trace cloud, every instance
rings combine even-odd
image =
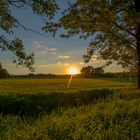
[[[36,55],[40,56],[43,55],[55,55],[56,53],[57,52],[53,52],[49,51],[51,52],[47,51],[40,51],[36,52]]]
[[[47,53],[47,51],[39,51],[35,53],[38,55],[46,55]]]
[[[55,64],[53,65],[66,65],[64,66],[71,65],[69,63],[59,62],[58,62]]]
[[[86,64],[83,62],[78,63],[81,65],[82,65]]]
[[[59,62],[55,63],[58,65],[65,65],[66,66],[71,65],[69,63]]]
[[[51,51],[57,51],[57,48],[47,48],[44,50]]]
[[[67,59],[71,57],[67,55],[59,55],[61,56],[57,56],[62,59]]]
[[[44,52],[45,50],[48,54],[52,54],[53,55],[57,53],[56,50],[57,52],[57,48],[45,48]]]
[[[44,68],[52,66],[56,67],[57,66],[61,66],[59,65],[63,66],[61,65],[66,66],[70,65],[71,64],[62,62],[52,63],[43,63],[45,62],[38,64],[37,67]]]
[[[36,51],[36,55],[41,56],[41,55],[45,55],[50,54],[48,55],[53,55],[57,54],[56,50],[57,52],[57,48],[48,48],[40,47],[41,49],[42,50]],[[38,48],[39,48],[39,47],[38,47]]]
[[[49,52],[49,54],[55,55],[57,53],[55,52]]]
[[[33,47],[38,48],[43,48],[43,44],[40,42],[33,42]]]
[[[55,55],[57,52],[56,53],[57,49],[58,48],[50,47],[44,47],[46,46],[42,44],[44,43],[40,41],[37,42],[36,40],[34,43],[33,41],[33,47],[38,49],[38,51],[36,51],[36,54],[39,55],[44,55],[48,54]]]

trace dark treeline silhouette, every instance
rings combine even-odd
[[[94,68],[93,66],[86,66],[88,67],[83,67],[81,70],[81,77],[88,78],[126,78],[130,77],[130,73],[128,72],[121,72],[115,73],[107,72],[106,74],[103,67],[98,67]]]
[[[69,78],[69,75],[60,75],[48,73],[49,74],[37,73],[39,74],[30,73],[26,75],[12,75],[12,78]]]
[[[117,73],[113,73],[110,72],[106,73],[94,75],[90,75],[78,74],[75,76],[78,78],[127,78],[131,77],[128,75],[130,74],[125,72]],[[13,75],[10,77],[15,78],[70,78],[70,75],[63,75],[49,74],[30,74],[26,75]]]

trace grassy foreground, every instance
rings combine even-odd
[[[81,89],[77,87],[77,91],[73,90],[66,91],[62,92],[62,88],[61,90],[40,93],[36,93],[29,92],[29,94],[13,92],[1,92],[0,97],[0,139],[3,140],[68,140],[140,140],[140,90],[124,89],[112,89],[99,88],[91,90],[86,90],[78,91]]]

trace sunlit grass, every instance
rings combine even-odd
[[[1,120],[0,127],[1,128],[0,135],[0,139],[5,140],[10,139],[14,140],[21,139],[31,139],[36,140],[40,139],[49,140],[93,140],[91,139],[98,140],[139,140],[140,138],[140,132],[139,134],[140,126],[140,91],[127,91],[123,92],[119,91],[117,92],[113,91],[116,92],[112,96],[108,96],[105,98],[96,99],[96,102],[90,103],[86,105],[75,106],[71,106],[67,108],[65,107],[60,107],[54,110],[50,113],[43,112],[37,117],[20,117],[20,115],[12,115],[0,116],[0,122]],[[54,104],[56,101],[54,99]],[[67,103],[67,98],[66,101]]]
[[[87,90],[101,88],[126,88],[133,86],[133,84],[132,83],[124,82],[119,82],[119,78],[118,81],[113,81],[101,79],[89,79],[79,78],[73,77],[73,78],[69,87],[67,87],[67,86],[69,79],[70,78],[58,79],[4,79],[0,80],[0,93],[9,93],[7,92],[14,93],[46,93],[56,91],[71,92],[81,90]]]
[[[68,88],[67,83],[69,79],[6,79],[0,80],[0,140],[68,140],[140,140],[140,135],[139,131],[140,129],[140,91],[132,89],[133,83],[129,81],[122,79],[78,79],[74,77],[71,84]]]

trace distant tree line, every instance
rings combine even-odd
[[[77,74],[76,77],[79,78],[127,78],[134,77],[136,76],[131,74],[133,73],[129,72],[118,72],[114,73],[110,72],[105,72],[103,67],[98,67],[94,68],[93,66],[86,66],[88,67],[83,67],[81,70],[81,74]],[[62,75],[60,75],[49,73],[45,74],[43,73],[30,73],[26,75],[14,75],[11,77],[16,78],[70,78],[70,75],[66,74]]]
[[[83,67],[81,70],[81,77],[83,77],[87,78],[85,77],[90,78],[126,78],[131,77],[133,76],[129,73],[131,72],[121,72],[115,73],[107,72],[106,74],[103,67],[98,67],[94,68],[93,66],[86,66],[88,67]]]
[[[0,78],[6,78],[10,77],[10,75],[6,69],[2,68],[1,62],[0,64]]]
[[[52,78],[56,76],[55,74],[47,73],[49,74],[37,73],[39,74],[30,73],[29,72],[28,77],[34,77],[41,78],[45,77]]]

